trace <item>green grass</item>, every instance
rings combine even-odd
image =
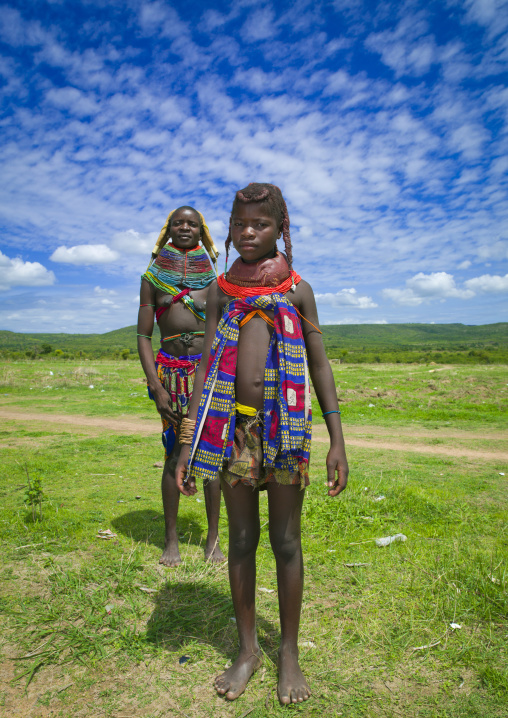
[[[352,424],[391,424],[445,427],[481,428],[488,424],[490,429],[506,427],[506,413],[508,409],[508,387],[506,366],[461,366],[369,365],[342,365],[332,364],[343,420]],[[313,410],[316,423],[321,421],[318,404],[314,401]]]
[[[480,461],[450,456],[350,447],[351,479],[347,491],[335,501],[326,496],[324,464],[327,444],[314,442],[310,486],[304,503],[303,532],[306,580],[300,637],[302,666],[314,693],[308,704],[285,710],[276,701],[276,654],[279,637],[277,594],[258,591],[258,625],[265,662],[237,702],[229,704],[215,695],[211,680],[234,657],[237,642],[225,565],[215,569],[202,562],[206,525],[203,495],[181,501],[179,520],[183,566],[173,571],[157,565],[164,541],[160,497],[160,436],[115,435],[114,427],[95,436],[86,429],[45,426],[37,421],[37,411],[132,418],[153,417],[153,404],[144,399],[139,368],[127,363],[92,364],[93,382],[70,365],[61,376],[44,361],[39,374],[24,378],[35,363],[0,365],[0,407],[33,412],[33,430],[2,419],[0,438],[2,471],[0,533],[4,552],[0,577],[2,677],[0,716],[173,716],[281,716],[291,712],[311,716],[450,718],[504,717],[508,698],[507,623],[508,552],[506,467],[497,459]],[[503,428],[495,397],[501,393],[503,372],[490,366],[429,374],[419,367],[336,366],[346,426],[391,426],[395,438],[403,427],[435,428],[442,446],[456,446],[440,429],[468,432]],[[276,589],[274,561],[269,545],[265,496],[261,498],[262,529],[258,557],[258,587]],[[44,480],[43,520],[34,522],[23,502],[26,481],[25,466]],[[429,375],[438,387],[434,418],[419,414],[418,403],[429,400]],[[404,532],[408,541],[379,549],[372,539]],[[400,402],[397,410],[369,394],[396,391],[388,403]],[[227,521],[222,508],[220,528],[223,547],[227,548]],[[111,542],[97,538],[98,531],[108,528],[118,535]],[[90,383],[105,389],[110,401],[102,401],[100,390],[87,390]],[[44,388],[49,370],[56,395]],[[476,407],[473,417],[466,409],[468,402]],[[460,395],[463,386],[471,388],[469,396]]]
[[[508,387],[506,367],[495,365],[454,366],[386,365],[344,365],[332,364],[344,421],[353,424],[414,424],[422,426],[453,426],[470,429],[484,427],[487,423],[490,429],[505,427],[508,407]],[[50,358],[36,361],[0,362],[0,407],[23,406],[44,413],[82,414],[88,416],[154,418],[154,406],[147,396],[145,379],[138,362],[108,361],[70,361],[62,363]],[[322,422],[318,405],[314,402],[313,409],[316,423]]]

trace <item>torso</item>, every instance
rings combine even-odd
[[[260,316],[255,316],[246,324],[240,328],[238,346],[237,366],[235,387],[236,401],[259,410],[263,410],[264,392],[264,374],[269,344],[273,329]],[[233,298],[218,290],[218,305],[222,315],[223,308]],[[285,296],[292,304],[299,308],[299,284],[294,292],[288,292]],[[273,311],[264,312],[273,319]]]
[[[170,308],[160,317],[159,324],[161,339],[167,337],[178,334],[204,331],[204,323],[191,313],[182,300],[172,303],[172,296],[156,289],[155,296],[156,309],[170,304]],[[203,345],[203,335],[189,337],[191,344],[184,343],[180,338],[164,342],[161,347],[164,351],[174,356],[192,355],[201,353]],[[190,297],[196,301],[198,308],[204,310],[208,292],[208,287],[201,289],[191,289]]]

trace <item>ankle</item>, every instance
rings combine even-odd
[[[256,644],[251,644],[239,647],[239,657],[246,659],[253,656],[260,657],[262,654],[259,644],[255,643]]]
[[[298,660],[299,655],[299,651],[297,642],[293,640],[286,640],[282,639],[279,648],[278,652],[280,657],[292,657]]]

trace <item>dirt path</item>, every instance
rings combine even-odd
[[[496,431],[475,432],[441,429],[431,430],[396,427],[366,426],[350,426],[345,425],[344,429],[347,445],[376,450],[400,451],[484,460],[508,462],[508,451],[496,451],[476,450],[454,445],[453,438],[467,442],[475,439],[482,440],[508,440],[508,432]],[[0,408],[0,420],[6,420],[29,425],[32,429],[50,427],[68,427],[70,431],[77,429],[79,433],[96,435],[106,431],[112,433],[135,434],[146,436],[157,434],[160,430],[160,423],[156,415],[151,419],[136,419],[121,417],[95,417],[67,414],[40,413],[35,417],[28,411]],[[322,443],[328,442],[325,424],[323,424],[313,426],[313,440]],[[403,437],[410,439],[431,439],[450,440],[450,445],[433,445],[404,442]]]
[[[153,419],[142,419],[86,416],[74,414],[39,413],[34,417],[32,413],[26,410],[8,409],[0,408],[0,420],[4,419],[11,420],[21,423],[29,423],[33,430],[43,429],[49,426],[69,426],[69,430],[75,427],[83,433],[99,434],[103,430],[107,430],[112,433],[119,433],[149,435],[158,432],[161,426],[160,420],[155,414]]]

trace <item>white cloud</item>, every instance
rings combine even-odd
[[[427,279],[446,270],[492,261],[491,275],[506,274],[508,209],[504,179],[508,154],[508,94],[499,74],[508,61],[508,40],[494,29],[504,21],[498,0],[448,0],[438,13],[432,4],[383,2],[370,10],[359,0],[318,3],[302,0],[286,6],[243,0],[203,12],[196,22],[188,19],[183,1],[103,4],[100,18],[94,12],[94,2],[81,4],[79,27],[75,15],[34,16],[21,2],[18,10],[0,8],[0,36],[6,40],[0,66],[12,111],[2,120],[0,215],[3,230],[0,247],[12,255],[31,238],[36,238],[39,252],[59,262],[59,283],[74,282],[76,265],[91,294],[106,272],[114,287],[130,278],[132,295],[169,209],[191,203],[203,212],[221,251],[234,192],[255,179],[279,184],[289,206],[296,269],[327,298],[320,308],[328,320],[335,307],[352,307],[350,314],[377,316],[377,311],[358,313],[358,308],[383,304],[378,293],[385,286],[385,296],[423,310],[400,313],[414,320],[433,299],[455,299],[455,312],[471,288],[459,282]],[[403,282],[424,269],[426,279]],[[469,318],[475,322],[477,303],[471,303]],[[464,22],[467,31],[458,34],[456,22]]]
[[[102,297],[107,296],[117,296],[117,291],[115,290],[103,288],[99,286],[95,286],[97,287],[94,287],[94,293],[97,295]]]
[[[467,260],[465,260],[459,264],[457,268],[461,270],[463,270],[468,269],[471,265],[472,264],[471,261]]]
[[[478,247],[478,257],[483,260],[491,259],[500,260],[508,259],[508,240],[499,240],[493,242],[491,241]]]
[[[67,264],[80,265],[110,264],[119,258],[119,254],[104,244],[97,244],[93,245],[82,245],[70,247],[59,246],[49,258],[53,261]]]
[[[112,241],[112,245],[113,249],[126,254],[141,255],[149,257],[151,253],[158,236],[156,232],[143,235],[132,228],[127,231],[115,234]]]
[[[101,110],[95,98],[88,95],[72,87],[58,88],[54,88],[48,91],[46,95],[46,100],[57,108],[62,109],[76,115],[83,117],[96,114]]]
[[[334,307],[343,306],[353,306],[362,309],[369,309],[379,306],[370,298],[372,297],[358,295],[356,288],[346,288],[334,293],[315,294],[316,303],[321,304],[330,305]]]
[[[445,272],[438,272],[427,275],[421,272],[406,282],[408,288],[420,296],[425,297],[453,297],[468,298],[471,296],[456,287],[453,276]]]
[[[271,40],[278,32],[277,24],[275,21],[275,16],[272,9],[266,7],[254,10],[242,27],[241,32],[243,38],[247,43]]]
[[[494,275],[485,275],[467,280],[464,284],[469,289],[477,293],[492,293],[499,294],[508,292],[508,273],[504,276]]]
[[[503,17],[506,13],[506,0],[465,0],[465,5],[468,9],[468,13],[469,19],[476,21],[481,24],[488,26],[498,19],[502,22]]]
[[[461,289],[456,286],[453,276],[445,272],[438,272],[427,275],[421,272],[406,281],[406,287],[403,289],[384,289],[382,293],[385,298],[389,299],[398,304],[408,306],[416,306],[434,300],[441,300],[449,298],[469,299],[476,294],[470,289]]]
[[[19,258],[9,258],[0,251],[0,291],[4,291],[19,286],[33,287],[50,286],[55,283],[55,276],[52,271],[47,269],[41,264],[37,262],[25,262]]]

